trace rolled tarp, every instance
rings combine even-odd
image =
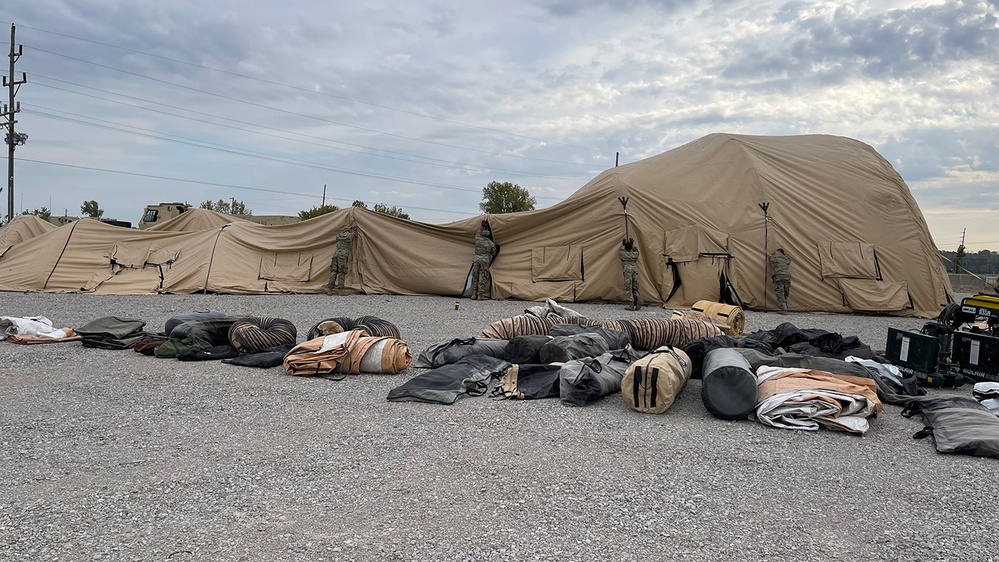
[[[702,300],[696,302],[691,308],[692,311],[701,312],[709,318],[720,323],[730,327],[729,335],[736,338],[741,337],[745,327],[745,316],[741,307],[713,301]]]

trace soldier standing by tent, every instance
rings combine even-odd
[[[472,267],[472,300],[488,300],[491,283],[491,275],[489,269],[492,260],[496,253],[496,246],[492,238],[491,228],[487,220],[482,220],[480,228],[476,231],[475,242],[475,252]]]
[[[628,296],[629,305],[625,308],[632,311],[640,309],[641,305],[638,281],[637,262],[639,255],[639,251],[632,238],[627,238],[623,240],[621,249],[619,251],[619,257],[622,263],[624,275],[625,289]]]
[[[787,256],[782,248],[777,248],[769,257],[769,261],[773,272],[772,277],[776,295],[781,314],[787,314],[788,307],[787,300],[789,294],[791,282],[791,258]]]
[[[358,228],[356,224],[352,224],[341,231],[336,237],[336,249],[332,260],[328,289],[329,295],[344,290],[344,285],[348,271],[348,267],[352,248],[352,244]]]

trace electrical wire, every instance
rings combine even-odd
[[[215,182],[211,182],[141,173],[61,163],[23,158],[18,158],[18,162],[24,162],[93,171],[163,180],[202,185],[258,192],[273,193],[311,198],[315,199],[318,195],[284,191],[264,188],[260,188]],[[470,214],[466,212],[410,206],[404,208],[473,216],[479,213]],[[327,196],[327,199],[342,201],[354,201],[346,199]]]
[[[53,51],[35,46],[30,46],[33,50],[99,67],[182,89],[218,98],[280,113],[327,123],[371,133],[458,150],[462,150],[496,156],[550,163],[554,163],[580,167],[589,165],[576,162],[559,161],[490,151],[463,146],[422,139],[360,126],[321,117],[296,112],[251,101],[241,99],[153,77]]]
[[[257,152],[179,136],[156,132],[141,128],[88,117],[96,123],[54,115],[26,108],[25,112],[43,117],[137,135],[160,140],[164,140],[201,148],[282,163],[364,177],[384,180],[473,193],[480,193],[479,189],[467,188],[401,178],[326,165],[314,162],[285,157],[280,157]],[[48,108],[41,108],[79,117],[85,117],[79,115]],[[557,201],[562,199],[555,197],[535,197]],[[135,130],[122,129],[122,126],[131,128]],[[115,126],[101,124],[100,122],[109,123]]]
[[[126,47],[28,26],[21,26],[25,28],[67,38],[122,50],[189,66],[287,88],[316,95],[324,96],[406,114],[493,133],[517,137],[552,144],[596,152],[601,152],[597,149],[550,140],[457,121],[422,113],[374,103],[365,100],[324,92],[318,92],[312,89],[216,68]]]
[[[576,176],[553,175],[498,168],[490,168],[393,151],[295,132],[250,122],[229,118],[154,101],[37,74],[33,74],[33,78],[58,82],[173,109],[268,130],[369,150],[385,152],[390,154],[375,154],[286,137],[186,116],[116,100],[33,81],[33,85],[148,111],[178,118],[285,140],[329,148],[355,154],[362,154],[425,165],[431,165],[456,169],[462,171],[501,172],[505,174],[558,179],[571,179]],[[388,155],[395,154],[413,157],[408,158]],[[416,160],[412,158],[421,158],[428,161]]]

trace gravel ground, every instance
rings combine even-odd
[[[922,423],[901,417],[899,408],[888,405],[863,438],[825,430],[814,432],[779,430],[748,421],[722,422],[710,416],[700,400],[700,381],[691,381],[671,410],[659,417],[631,412],[617,395],[585,408],[570,408],[554,400],[516,402],[467,397],[452,406],[386,402],[386,392],[419,372],[413,368],[400,375],[366,375],[339,381],[289,377],[279,368],[258,370],[219,364],[160,360],[129,352],[91,350],[76,344],[20,346],[0,342],[0,560],[649,560],[998,560],[999,510],[996,460],[936,454],[931,442],[911,439]],[[384,296],[232,296],[210,295],[116,296],[3,293],[0,315],[45,315],[60,325],[77,326],[105,314],[141,318],[156,331],[173,315],[207,307],[235,314],[280,316],[296,322],[300,335],[322,317],[373,314],[397,323],[415,355],[437,340],[476,334],[493,320],[520,313],[532,302],[463,300],[456,312],[453,298]],[[747,313],[747,330],[769,329],[784,321],[856,336],[876,349],[883,349],[889,326],[917,330],[925,320],[821,314]],[[600,319],[666,317],[663,308],[628,312],[619,305],[577,304],[571,308]]]

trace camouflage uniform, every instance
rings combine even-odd
[[[782,312],[788,311],[787,299],[789,294],[791,282],[791,259],[786,254],[780,253],[774,253],[769,256],[769,261],[773,272],[772,278],[779,307]]]
[[[475,243],[475,253],[472,266],[472,300],[485,300],[489,298],[491,283],[491,276],[489,268],[496,251],[496,246],[491,237],[491,230],[482,227],[476,232]]]
[[[352,244],[356,231],[350,228],[345,228],[336,237],[336,249],[332,260],[329,283],[328,287],[331,293],[335,289],[343,289],[348,271],[348,267],[352,248]]]
[[[636,310],[640,309],[637,263],[639,252],[637,245],[633,245],[631,250],[626,249],[623,244],[619,252],[619,257],[623,265],[624,279],[624,284],[629,304],[627,310]]]

